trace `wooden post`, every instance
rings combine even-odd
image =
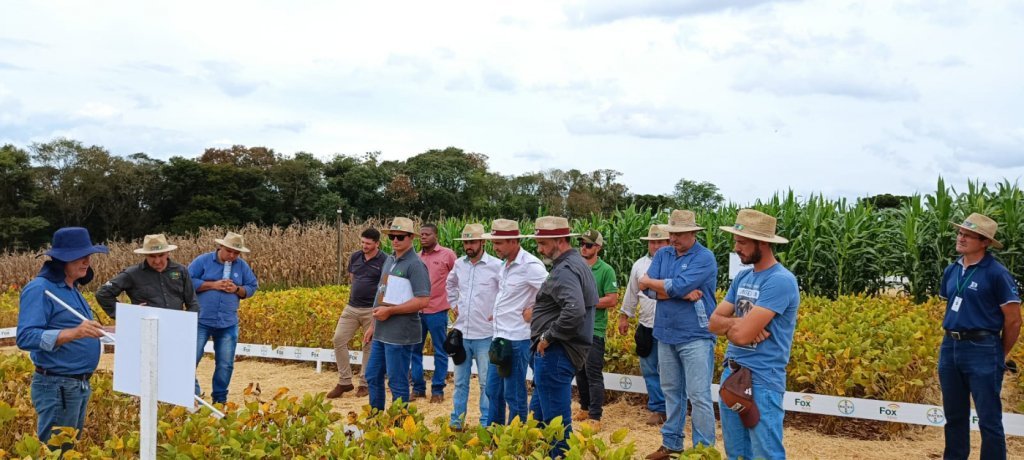
[[[337,269],[336,284],[340,285],[343,284],[344,277],[343,276],[344,272],[343,261],[344,261],[343,254],[343,245],[342,228],[343,212],[341,208],[337,208]]]

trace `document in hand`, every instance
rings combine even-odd
[[[414,298],[410,281],[408,279],[396,276],[388,276],[386,283],[386,287],[382,301],[382,304],[391,305],[399,305],[408,301]]]

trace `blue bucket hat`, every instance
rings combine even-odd
[[[80,227],[67,227],[58,229],[54,234],[52,241],[52,247],[45,254],[54,259],[65,262],[70,262],[95,253],[109,254],[109,250],[105,245],[93,245],[87,229]]]

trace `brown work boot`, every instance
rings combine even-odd
[[[650,412],[646,422],[647,425],[656,426],[662,425],[666,420],[666,414],[659,412]]]
[[[444,399],[443,395],[439,394],[432,394],[430,398],[430,403],[441,403]]]
[[[663,460],[670,459],[672,455],[682,453],[680,451],[671,450],[662,445],[659,449],[645,457],[646,460]]]
[[[368,389],[365,385],[360,387],[359,388],[356,392],[355,396],[358,397],[368,397]]]
[[[589,411],[586,409],[577,409],[572,416],[572,421],[581,421],[585,420],[589,418]]]
[[[350,384],[341,385],[343,384],[338,384],[327,394],[326,398],[332,399],[340,397],[346,392],[353,390],[354,386]]]
[[[417,400],[426,398],[426,397],[425,393],[419,392],[412,392],[410,397],[410,401],[408,402],[412,402]]]

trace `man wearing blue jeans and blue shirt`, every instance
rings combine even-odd
[[[716,336],[708,330],[709,317],[714,307],[718,268],[714,254],[697,241],[696,232],[704,229],[696,225],[694,212],[674,209],[665,228],[669,233],[669,245],[657,250],[647,273],[638,280],[639,288],[652,291],[649,296],[657,298],[653,335],[658,343],[658,361],[661,387],[665,395],[667,420],[662,427],[662,447],[648,455],[647,459],[663,459],[684,449],[683,437],[688,400],[692,407],[692,441],[694,446],[700,445],[713,446],[715,442],[715,421],[711,390]]]
[[[196,290],[200,307],[197,331],[196,365],[202,360],[206,343],[209,338],[213,338],[215,361],[211,396],[214,403],[226,403],[238,339],[238,311],[240,300],[251,297],[258,289],[257,279],[250,267],[239,255],[250,252],[245,245],[243,236],[229,231],[223,239],[215,239],[219,249],[199,256],[188,266],[189,275]],[[199,396],[201,389],[197,379],[194,392]]]
[[[533,366],[535,388],[530,405],[531,414],[545,426],[560,416],[564,425],[564,438],[556,443],[549,454],[551,458],[559,457],[567,448],[567,440],[572,430],[571,407],[571,385],[574,375],[585,365],[594,336],[595,311],[599,296],[592,270],[580,254],[570,243],[571,231],[567,218],[547,216],[536,219],[535,226],[538,253],[551,262],[552,270],[537,295],[535,309],[531,324],[531,344],[534,351]]]
[[[392,395],[392,404],[398,401],[409,402],[409,371],[413,345],[421,342],[422,326],[419,312],[427,306],[431,292],[430,277],[426,267],[413,249],[413,239],[416,234],[412,220],[404,217],[396,217],[384,233],[388,234],[394,253],[385,261],[372,312],[374,322],[364,335],[364,343],[370,343],[371,351],[366,372],[370,406],[378,410],[384,410],[386,397],[384,383],[387,375],[387,383]]]
[[[530,322],[538,290],[549,275],[540,259],[521,248],[519,240],[525,236],[520,234],[518,223],[513,220],[495,219],[490,232],[484,235],[485,239],[491,241],[496,255],[503,260],[499,274],[499,288],[493,312],[493,340],[499,345],[505,344],[509,349],[510,359],[504,368],[492,362],[488,369],[486,389],[489,402],[488,423],[504,425],[517,417],[525,423],[529,407],[527,399],[526,379],[530,356]]]
[[[624,336],[628,330],[630,318],[637,317],[637,330],[636,337],[646,337],[650,342],[647,356],[639,356],[641,372],[645,382],[648,396],[647,408],[650,414],[645,422],[649,425],[659,426],[666,421],[666,407],[664,395],[661,388],[658,363],[657,340],[652,337],[656,310],[656,299],[650,298],[639,287],[639,278],[646,274],[657,251],[668,244],[669,234],[664,225],[652,225],[647,236],[639,238],[647,243],[648,253],[643,257],[635,261],[631,270],[618,320],[618,333]],[[637,343],[642,339],[636,338]]]
[[[50,439],[52,427],[67,426],[77,429],[80,438],[91,393],[90,378],[98,365],[103,327],[92,319],[92,310],[77,287],[89,282],[93,276],[90,260],[92,254],[109,252],[105,246],[93,245],[87,230],[78,226],[58,229],[53,235],[52,248],[45,253],[52,259],[45,262],[38,275],[21,290],[16,339],[17,347],[28,352],[36,368],[31,385],[31,401],[38,415],[37,436],[44,444]],[[89,320],[83,321],[46,295],[47,290]]]
[[[957,227],[956,250],[962,256],[944,270],[939,292],[941,298],[948,300],[943,325],[946,334],[941,346],[938,371],[946,421],[944,459],[967,459],[970,452],[970,401],[973,397],[981,435],[980,459],[1005,459],[1007,455],[1000,394],[1006,366],[1005,361],[1018,338],[1021,326],[1020,296],[1017,283],[1007,269],[988,251],[989,246],[1000,250],[1003,246],[995,237],[999,224],[986,216],[974,212],[962,224],[952,223]]]
[[[449,425],[458,430],[464,429],[473,363],[476,362],[480,392],[479,396],[480,426],[485,427],[489,426],[489,403],[486,390],[487,376],[489,369],[489,349],[492,342],[493,328],[491,320],[498,291],[502,261],[484,251],[484,226],[475,223],[466,225],[457,241],[462,241],[465,256],[456,260],[455,264],[446,281],[447,299],[456,318],[453,328],[460,331],[467,359],[455,367],[455,381],[454,404]]]
[[[449,357],[443,346],[446,338],[450,305],[448,301],[445,284],[457,258],[456,254],[451,249],[441,246],[437,241],[437,225],[427,223],[420,228],[420,243],[421,247],[420,258],[427,268],[430,276],[431,292],[427,307],[419,313],[423,329],[420,343],[412,348],[410,379],[413,387],[411,401],[426,396],[426,383],[424,378],[423,355],[424,344],[428,333],[431,338],[433,353],[432,357],[434,368],[431,386],[430,403],[442,402],[447,379]]]
[[[786,382],[786,369],[790,356],[800,299],[798,284],[795,276],[776,260],[771,244],[783,244],[789,241],[776,235],[776,218],[748,208],[739,211],[735,224],[730,227],[719,227],[724,231],[733,234],[734,248],[742,263],[754,266],[740,272],[732,282],[726,297],[715,310],[711,319],[711,331],[727,337],[726,365],[720,380],[724,383],[734,371],[730,363],[749,369],[752,375],[751,398],[761,416],[752,426],[745,425],[740,415],[723,402],[719,405],[726,454],[729,459],[785,459],[786,455],[783,443],[783,428],[784,410],[782,405]]]

